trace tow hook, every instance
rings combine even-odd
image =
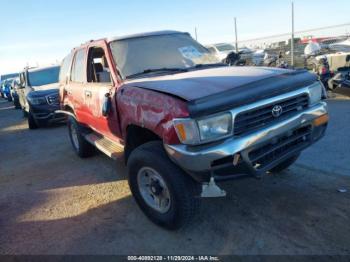
[[[210,177],[210,182],[202,185],[202,190],[201,197],[206,198],[221,197],[225,197],[226,195],[226,191],[221,189],[215,182],[215,181],[214,177]]]

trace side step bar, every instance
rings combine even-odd
[[[111,158],[115,160],[122,158],[124,155],[124,146],[100,135],[93,132],[88,134],[84,136],[87,141],[93,145],[102,152],[104,153]]]

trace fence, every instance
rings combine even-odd
[[[308,30],[298,31],[294,33],[294,67],[306,67],[304,52],[306,47],[310,42],[317,43],[321,49],[319,54],[325,54],[334,53],[340,51],[350,52],[350,27],[350,23],[344,24],[312,29]],[[282,34],[258,38],[238,41],[239,50],[261,50],[261,54],[266,54],[276,56],[281,55],[286,62],[291,66],[291,32]]]

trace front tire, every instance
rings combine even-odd
[[[30,111],[29,111],[27,119],[29,129],[37,129],[39,127],[34,118],[34,117]]]
[[[14,100],[14,103],[15,109],[21,109],[21,106],[18,100]]]
[[[148,218],[155,223],[165,228],[172,230],[178,229],[188,224],[197,212],[200,202],[199,198],[200,190],[200,185],[193,180],[169,159],[163,147],[162,141],[153,141],[142,145],[137,148],[132,152],[128,161],[129,177],[129,185],[133,195],[138,205]]]
[[[285,170],[293,164],[295,163],[298,158],[300,154],[298,154],[289,158],[272,169],[269,171],[272,173],[279,173]]]
[[[70,140],[74,150],[78,156],[82,158],[86,158],[92,156],[95,152],[95,147],[86,141],[83,135],[82,129],[83,131],[83,129],[75,119],[71,116],[69,116],[68,119],[67,123],[69,135]]]

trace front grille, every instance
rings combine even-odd
[[[293,131],[291,131],[287,134],[283,136],[276,139],[270,143],[264,145],[259,148],[252,151],[248,154],[249,159],[254,167],[258,170],[265,167],[274,161],[282,157],[286,154],[292,151],[302,147],[308,144],[310,140],[311,130],[311,126],[306,126]]]
[[[266,125],[283,118],[287,117],[296,112],[305,109],[308,105],[308,94],[303,94],[294,97],[283,100],[278,101],[264,106],[247,111],[242,112],[237,115],[235,119],[234,128],[234,135],[237,136],[245,134],[256,130]],[[281,106],[282,110],[282,114],[278,117],[274,117],[272,113],[273,108],[277,105]]]

